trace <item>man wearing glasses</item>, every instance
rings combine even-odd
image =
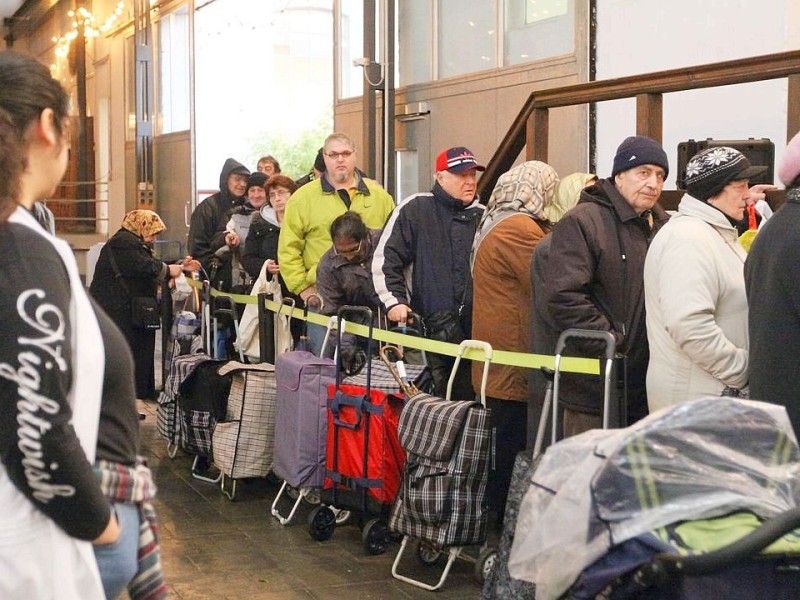
[[[359,214],[365,225],[371,229],[381,229],[395,206],[393,198],[373,180],[363,177],[356,168],[356,149],[349,137],[342,133],[333,133],[327,137],[323,146],[323,154],[326,170],[321,177],[301,187],[293,194],[288,203],[279,239],[278,257],[282,276],[289,290],[298,295],[312,308],[319,308],[319,297],[316,287],[316,272],[319,261],[332,245],[329,229],[334,219],[349,210]],[[318,353],[322,338],[313,326],[308,328],[312,351]]]

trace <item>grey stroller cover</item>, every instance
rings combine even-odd
[[[556,599],[566,592],[582,570],[606,553],[610,547],[657,528],[684,520],[721,516],[737,510],[748,510],[765,519],[796,507],[800,498],[800,451],[783,406],[726,398],[714,397],[687,402],[653,414],[629,428],[617,430],[593,430],[555,444],[547,450],[522,502],[508,568],[513,577],[536,583],[536,600]]]

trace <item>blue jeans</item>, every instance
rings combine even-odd
[[[326,327],[309,322],[307,325],[307,331],[309,350],[315,355],[319,357],[327,329]],[[332,351],[334,340],[329,340],[326,348],[327,354],[332,356]],[[316,307],[309,307],[307,312],[318,314],[320,310]]]
[[[138,566],[139,511],[134,504],[114,503],[114,507],[120,528],[120,536],[116,543],[93,547],[106,597],[109,600],[117,598],[126,588],[137,572]]]

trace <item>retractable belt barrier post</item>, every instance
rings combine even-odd
[[[375,328],[372,335],[376,341],[454,357],[458,355],[459,345]],[[493,364],[498,364],[532,369],[555,368],[555,356],[494,350],[492,360]],[[596,359],[573,357],[562,357],[560,365],[560,372],[594,375],[601,375],[600,361]],[[259,303],[259,298],[254,296],[225,293],[210,287],[210,296],[230,296],[236,304]],[[327,327],[330,317],[310,312],[304,316],[300,314],[291,316],[295,319],[304,320]],[[347,322],[347,332],[366,338],[369,334],[369,327]],[[282,305],[269,299],[264,299],[262,305],[270,312],[277,313]],[[469,349],[462,357],[472,360],[483,360],[482,350]],[[202,289],[202,283],[187,279],[188,284]]]

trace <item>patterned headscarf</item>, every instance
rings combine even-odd
[[[556,188],[555,195],[552,203],[544,208],[544,212],[547,218],[550,222],[555,223],[577,204],[582,190],[592,181],[596,179],[596,175],[589,173],[573,173],[561,179]]]
[[[541,221],[548,220],[544,209],[551,204],[559,177],[552,167],[542,161],[528,161],[513,168],[499,177],[487,204],[485,212],[479,225],[472,251],[473,259],[481,242],[493,227],[507,217],[519,213],[526,213]]]
[[[152,235],[157,234],[166,230],[166,226],[158,215],[154,212],[150,210],[134,210],[127,213],[122,222],[122,228],[144,239]]]

